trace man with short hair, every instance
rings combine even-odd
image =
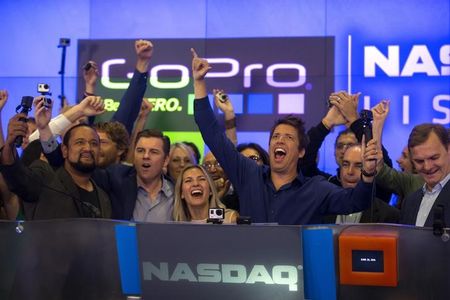
[[[400,216],[399,210],[389,205],[378,198],[375,197],[370,208],[363,211],[345,215],[330,216],[326,217],[325,223],[335,223],[339,224],[344,223],[398,223]],[[361,170],[363,166],[362,159],[362,148],[360,144],[356,144],[347,148],[342,158],[340,170],[340,177],[343,188],[355,188],[357,184],[361,179]]]
[[[345,214],[366,209],[369,206],[376,164],[376,141],[370,141],[364,152],[363,173],[363,178],[354,189],[343,189],[328,182],[322,177],[305,178],[297,168],[298,160],[304,156],[307,139],[302,121],[293,117],[289,117],[279,120],[271,130],[269,149],[270,166],[259,166],[250,159],[240,154],[221,129],[207,99],[207,92],[204,78],[210,67],[207,60],[199,58],[192,48],[193,59],[192,64],[195,97],[194,110],[195,119],[205,141],[224,170],[239,195],[241,215],[251,216],[253,222],[259,223],[266,222],[277,222],[281,224],[303,224],[320,223],[322,216],[326,214]]]
[[[408,139],[408,147],[412,161],[417,172],[421,176],[425,182],[424,186],[412,194],[405,198],[401,211],[401,223],[429,227],[433,225],[433,216],[436,209],[442,208],[444,212],[444,220],[447,226],[450,224],[450,153],[450,140],[448,132],[442,125],[436,124],[422,124],[414,127]]]
[[[141,222],[164,222],[172,220],[173,202],[173,183],[163,175],[163,168],[167,165],[170,148],[170,139],[160,131],[155,129],[147,129],[140,132],[137,136],[134,150],[134,163],[132,167],[124,164],[113,164],[105,169],[101,169],[97,168],[93,175],[94,180],[107,192],[111,199],[113,212],[112,217],[116,219],[140,221]]]
[[[230,183],[223,169],[220,165],[211,151],[209,151],[205,156],[203,161],[203,165],[210,176],[213,180],[218,193],[219,199],[225,196],[228,192],[230,188]]]
[[[100,154],[98,167],[105,168],[112,164],[117,163],[123,162],[126,160],[129,144],[129,135],[125,127],[122,123],[115,121],[111,122],[101,122],[94,125],[94,129],[95,128],[100,138]]]
[[[11,118],[8,128],[8,136],[0,158],[1,164],[0,169],[6,180],[11,191],[15,192],[23,201],[35,202],[36,205],[32,219],[47,219],[80,217],[89,218],[111,218],[111,204],[107,194],[90,178],[98,162],[99,148],[99,138],[94,129],[84,123],[73,127],[65,134],[61,148],[64,161],[64,165],[55,171],[45,162],[38,160],[29,168],[25,167],[18,158],[14,143],[18,136],[24,136],[27,132],[27,124],[22,121],[24,114],[19,114]],[[41,137],[45,138],[52,133],[47,125],[50,119],[51,111],[44,107],[42,98],[37,98],[36,113],[37,126],[41,133]],[[38,115],[45,116],[39,119]],[[102,107],[98,111],[102,111]]]
[[[300,162],[301,171],[305,176],[312,177],[318,175],[325,177],[331,183],[341,186],[340,169],[345,150],[349,147],[356,144],[361,143],[362,135],[362,127],[363,123],[361,119],[358,119],[357,106],[359,94],[351,95],[343,91],[331,93],[329,99],[330,107],[327,113],[317,125],[312,127],[308,130],[308,134],[310,141],[305,151],[305,155]],[[347,128],[339,133],[335,141],[334,157],[338,167],[335,175],[324,172],[319,169],[317,159],[319,150],[326,138],[334,127],[345,124]],[[376,187],[376,196],[385,202],[389,203],[391,196],[391,191],[380,187],[377,182]],[[382,157],[389,166],[393,165],[388,155],[386,150],[382,146]],[[371,109],[375,114],[374,110],[378,105]]]

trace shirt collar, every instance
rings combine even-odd
[[[162,181],[163,182],[161,190],[167,198],[168,198],[172,197],[173,193],[173,184],[163,176]]]
[[[173,183],[164,176],[161,176],[162,184],[161,188],[159,192],[162,192],[166,198],[168,198],[172,197],[173,193]],[[140,185],[138,181],[137,184],[138,188],[142,189],[142,190],[146,191],[146,189],[141,185]]]
[[[426,183],[423,185],[422,190],[424,194],[432,194],[442,190],[442,189],[450,179],[450,172],[446,177],[442,178],[444,179],[442,180],[433,187],[431,191],[428,191],[427,186],[426,188]]]
[[[263,165],[263,177],[266,179],[270,179],[270,174],[271,170],[269,166],[265,165]],[[297,169],[298,173],[295,179],[295,180],[299,181],[300,184],[303,184],[305,182],[305,178],[303,174],[302,173],[299,168]]]

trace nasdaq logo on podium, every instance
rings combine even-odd
[[[146,261],[143,262],[143,274],[144,280],[151,280],[170,281],[174,282],[183,281],[203,283],[218,283],[249,284],[286,285],[290,291],[298,291],[298,271],[303,269],[302,266],[276,265],[270,268],[263,265],[255,265],[250,267],[239,264],[220,264],[202,263],[192,267],[187,263],[177,263],[174,267],[167,262],[154,263]]]
[[[208,60],[212,68],[206,76],[210,92],[214,88],[223,89],[229,95],[236,113],[239,117],[238,130],[245,131],[268,131],[274,121],[283,115],[292,114],[300,116],[311,125],[323,116],[326,110],[326,100],[334,88],[334,37],[292,37],[286,38],[183,39],[166,39],[152,40],[155,50],[152,58],[146,96],[154,105],[150,122],[156,121],[159,129],[170,131],[192,131],[197,129],[193,120],[193,103],[194,99],[191,72],[192,55],[188,49],[195,48],[198,54]],[[78,62],[93,60],[97,62],[101,69],[101,84],[97,92],[106,100],[106,110],[111,114],[116,111],[122,96],[130,81],[136,58],[133,52],[132,40],[80,40]],[[82,96],[82,76],[79,76],[79,95]]]

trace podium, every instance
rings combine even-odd
[[[136,296],[145,299],[370,299],[447,299],[450,292],[450,243],[434,235],[431,229],[397,225],[376,224],[315,226],[238,225],[163,224],[137,223],[96,219],[71,219],[63,220],[20,222],[0,221],[0,299],[125,299],[129,296]],[[344,236],[353,236],[367,238],[376,238],[385,233],[395,237],[395,252],[383,252],[377,248],[370,252],[352,251],[346,253],[364,253],[356,258],[365,265],[352,268],[356,275],[372,270],[366,265],[378,263],[374,272],[380,272],[388,267],[396,270],[394,285],[379,285],[375,282],[356,283],[340,283],[343,261],[339,250]],[[396,253],[395,269],[391,260],[378,261],[381,253]]]

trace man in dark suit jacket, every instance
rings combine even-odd
[[[99,150],[99,138],[94,129],[87,125],[81,124],[71,128],[66,134],[63,141],[62,151],[64,159],[64,165],[56,170],[52,169],[48,164],[42,161],[37,161],[29,168],[24,166],[18,158],[15,148],[15,141],[18,136],[25,136],[27,129],[27,124],[21,120],[25,115],[19,114],[11,118],[8,128],[8,136],[0,156],[0,169],[6,180],[11,191],[17,194],[24,201],[35,202],[36,206],[33,219],[46,219],[84,217],[111,218],[111,205],[107,194],[91,179],[91,175],[95,168],[98,160]],[[50,115],[50,111],[43,107],[43,98],[37,101],[36,110],[44,114]],[[47,121],[46,128],[49,130]]]
[[[170,145],[170,140],[167,136],[163,135],[161,131],[147,129],[142,131],[137,135],[136,144],[134,151],[134,166],[129,166],[122,164],[114,164],[105,169],[98,169],[94,172],[93,177],[98,184],[109,194],[112,202],[113,218],[119,219],[152,222],[164,222],[172,220],[173,206],[173,183],[163,175],[163,167],[167,165],[168,161]]]
[[[374,198],[371,207],[361,212],[355,213],[348,215],[328,216],[324,218],[323,223],[398,223],[400,216],[399,210],[377,198]],[[347,188],[354,188],[361,178],[362,158],[362,152],[361,145],[357,145],[359,144],[348,147],[344,154],[340,170],[340,176],[342,187]]]
[[[449,130],[438,124],[422,124],[415,127],[410,134],[408,142],[408,146],[413,164],[418,174],[424,178],[425,185],[420,189],[406,198],[402,207],[401,214],[401,223],[406,224],[429,227],[433,226],[433,216],[436,209],[444,210],[444,220],[446,225],[450,227],[450,143]]]

